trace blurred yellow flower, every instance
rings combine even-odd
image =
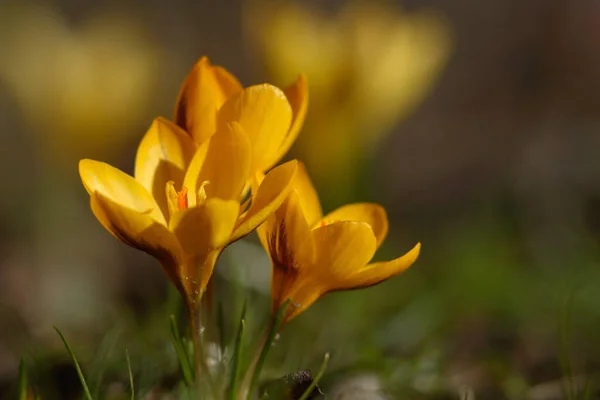
[[[354,0],[347,3],[338,14],[328,14],[303,2],[277,2],[263,1],[261,6],[249,1],[246,16],[248,32],[275,81],[287,81],[300,70],[306,75],[310,86],[312,106],[304,132],[297,145],[298,157],[304,160],[320,185],[332,184],[339,190],[352,189],[339,186],[352,186],[362,162],[367,158],[393,126],[412,112],[428,94],[449,56],[451,47],[451,33],[445,19],[438,13],[431,11],[404,13],[388,2]]]
[[[306,113],[308,98],[307,82],[301,74],[295,83],[283,91],[271,85],[265,84],[253,86],[244,89],[236,78],[222,67],[212,66],[207,58],[203,57],[196,64],[184,82],[177,103],[175,113],[175,123],[190,133],[196,143],[202,143],[224,124],[235,122],[239,123],[247,133],[251,143],[252,153],[252,169],[265,172],[285,155],[295,140],[302,126]]]
[[[241,125],[235,122],[219,125],[216,132],[197,147],[188,133],[169,121],[158,117],[153,123],[141,142],[136,156],[134,178],[105,163],[85,159],[80,162],[79,169],[82,181],[91,198],[91,207],[96,217],[108,231],[125,243],[155,257],[186,300],[188,305],[197,305],[210,278],[217,258],[226,246],[252,231],[280,206],[289,192],[297,169],[297,161],[290,161],[271,170],[262,183],[252,194],[250,206],[240,204],[251,172],[252,150],[249,136]]]
[[[112,13],[96,15],[76,30],[69,28],[62,15],[56,10],[45,6],[22,3],[10,5],[10,1],[0,7],[0,46],[3,50],[0,54],[0,78],[12,92],[27,121],[40,136],[41,143],[53,150],[60,150],[62,160],[76,158],[91,154],[104,155],[129,139],[134,126],[144,119],[152,98],[157,71],[156,51],[136,22],[123,15]]]
[[[391,261],[368,264],[387,235],[388,223],[385,209],[377,204],[359,203],[344,206],[323,217],[318,196],[303,166],[299,165],[298,171],[293,183],[293,189],[281,207],[257,229],[262,244],[272,259],[272,280],[271,285],[272,309],[274,313],[289,299],[291,303],[284,316],[284,321],[290,320],[305,310],[319,298],[329,292],[353,289],[374,285],[402,272],[415,262],[420,252],[420,244],[401,257]],[[259,176],[255,184],[261,180]]]

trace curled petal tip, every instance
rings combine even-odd
[[[421,242],[418,242],[413,248],[411,251],[411,252],[415,252],[415,259],[419,256],[421,248]]]

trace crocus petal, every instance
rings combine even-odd
[[[235,122],[221,128],[211,138],[203,160],[194,158],[186,175],[184,184],[190,192],[195,193],[204,182],[208,182],[204,188],[208,197],[217,197],[222,199],[239,201],[247,181],[250,176],[251,160],[251,151],[250,142],[247,135],[241,126]]]
[[[184,179],[182,187],[186,187],[190,194],[188,197],[188,206],[192,207],[196,205],[196,194],[202,183],[199,179],[205,164],[206,158],[210,144],[210,140],[208,140],[198,147],[185,173]],[[180,187],[175,189],[181,189]]]
[[[299,162],[299,168],[294,183],[294,190],[298,193],[303,212],[307,222],[311,227],[322,218],[322,210],[318,195],[310,179],[303,163]]]
[[[371,228],[366,222],[341,221],[312,230],[314,240],[317,246],[317,257],[314,268],[309,273],[322,282],[325,291],[334,290],[350,275],[363,268],[372,258],[376,250],[376,239]]]
[[[216,198],[208,198],[204,204],[183,210],[173,216],[170,222],[170,228],[175,234],[181,246],[186,258],[186,264],[188,269],[184,274],[190,279],[201,278],[202,287],[205,287],[212,272],[213,265],[204,265],[210,253],[215,251],[219,252],[227,244],[239,214],[239,203],[235,201]]]
[[[79,173],[85,188],[90,194],[97,193],[123,206],[131,209],[140,213],[146,213],[150,217],[164,225],[165,221],[164,217],[157,204],[151,195],[137,180],[121,171],[105,163],[87,159],[79,161]]]
[[[201,57],[185,80],[180,92],[176,105],[175,116],[175,122],[191,134],[196,143],[200,144],[207,140],[216,130],[216,118],[218,110],[229,97],[242,90],[242,86],[236,78],[223,68],[212,66],[207,57]]]
[[[303,265],[310,264],[314,261],[315,253],[315,245],[308,225],[303,215],[298,194],[292,190],[283,204],[261,225],[257,229],[261,242],[269,254],[273,265],[273,270],[271,286],[272,298],[274,302],[284,298],[300,272],[299,268]]]
[[[335,290],[353,289],[375,285],[394,276],[399,274],[405,270],[413,264],[419,256],[421,246],[419,242],[406,254],[394,260],[387,262],[379,262],[370,264],[361,269],[354,272],[345,277],[343,281],[339,282],[339,286]]]
[[[276,211],[283,203],[293,187],[293,181],[296,175],[298,168],[298,163],[295,159],[277,167],[272,170],[265,176],[253,197],[251,206],[245,214],[238,222],[231,239],[232,242],[250,233],[266,220],[268,216]]]
[[[183,210],[176,214],[170,223],[170,227],[177,237],[183,249],[186,254],[204,253],[208,250],[219,248],[226,245],[235,225],[239,212],[239,203],[231,200],[224,200],[217,198],[208,198],[205,203],[194,207]]]
[[[284,90],[284,93],[290,104],[292,109],[293,119],[288,133],[280,147],[276,162],[287,153],[293,144],[303,126],[307,111],[309,98],[308,91],[308,86],[304,75],[300,75],[295,83]]]
[[[325,294],[318,282],[316,282],[308,276],[299,276],[290,291],[287,292],[285,296],[280,297],[277,302],[272,301],[272,312],[275,313],[280,308],[283,303],[289,299],[290,303],[284,315],[283,323],[286,323],[303,312],[308,308],[322,296]]]
[[[194,154],[196,146],[190,136],[175,124],[163,118],[156,118],[140,143],[136,156],[134,176],[152,195],[162,211],[163,215],[168,216],[167,200],[165,194],[165,186],[168,181],[173,181],[178,188],[182,184],[185,171]]]
[[[278,161],[280,152],[279,150],[287,135],[292,121],[292,109],[284,93],[276,87],[266,84],[246,88],[245,90],[229,99],[220,110],[218,117],[218,126],[237,121],[247,133],[252,144],[253,166],[254,170],[266,171]]]
[[[343,206],[326,215],[320,222],[321,225],[326,225],[338,221],[353,221],[364,222],[370,225],[377,240],[377,247],[379,247],[387,235],[389,225],[386,211],[382,206],[372,203],[356,203]]]
[[[175,237],[164,224],[153,218],[150,214],[137,211],[112,200],[99,192],[91,193],[91,207],[94,214],[106,229],[119,239],[128,245],[145,252],[156,258],[160,262],[168,276],[178,288],[180,287],[178,278],[179,274],[178,270],[182,263],[182,256],[181,249]]]

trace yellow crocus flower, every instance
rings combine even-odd
[[[266,222],[257,229],[262,244],[269,254],[272,261],[272,280],[271,285],[272,309],[274,313],[289,299],[291,303],[284,316],[284,322],[290,320],[305,310],[320,297],[330,292],[360,288],[374,285],[400,273],[414,263],[420,253],[420,242],[403,256],[391,261],[368,264],[387,235],[388,221],[385,209],[379,205],[370,203],[359,203],[346,205],[324,216],[317,194],[303,166],[299,165],[289,196],[278,210],[267,218]],[[260,178],[255,180],[255,184],[259,184]]]
[[[142,140],[138,149],[133,177],[105,163],[87,159],[80,161],[79,170],[84,186],[90,195],[92,212],[105,228],[123,242],[156,257],[171,280],[186,299],[188,306],[197,306],[211,276],[216,260],[225,247],[252,231],[280,206],[291,189],[291,183],[297,171],[297,162],[293,161],[280,165],[269,172],[260,186],[252,194],[250,207],[240,205],[252,166],[252,149],[249,136],[239,123],[221,124],[215,133],[197,147],[188,133],[166,119],[158,118],[153,123]]]
[[[301,74],[294,84],[283,90],[268,84],[255,85],[244,89],[236,78],[224,68],[212,65],[207,57],[203,57],[196,64],[185,80],[180,92],[175,111],[175,122],[190,134],[198,145],[203,143],[218,129],[227,123],[238,122],[248,134],[252,150],[252,170],[266,171],[286,154],[300,131],[306,114],[308,99],[308,91],[306,81]]]

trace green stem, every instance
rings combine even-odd
[[[194,380],[193,371],[191,363],[189,359],[189,353],[187,349],[187,345],[184,342],[180,334],[175,316],[171,314],[170,319],[170,325],[173,344],[179,361],[181,370],[185,381],[186,387],[191,388],[194,384]]]
[[[267,335],[263,337],[263,343],[256,349],[260,349],[260,352],[255,354],[252,364],[247,372],[245,382],[250,375],[251,377],[250,383],[247,387],[247,400],[251,400],[254,392],[257,386],[264,363],[283,320],[285,313],[290,302],[289,298],[279,309],[277,314],[271,321],[269,328],[267,331]]]
[[[194,363],[195,381],[198,394],[202,393],[202,388],[201,379],[203,376],[214,396],[217,394],[215,386],[208,366],[205,358],[202,340],[202,328],[200,322],[200,312],[199,301],[189,301],[188,306],[189,320],[192,338],[194,353]]]
[[[257,366],[259,358],[263,352],[268,338],[268,334],[271,329],[265,329],[261,335],[261,337],[256,347],[254,354],[250,363],[246,371],[241,387],[241,389],[238,394],[238,400],[242,400],[246,397],[251,399],[249,390],[253,376]],[[270,327],[272,323],[271,321],[269,327]]]

